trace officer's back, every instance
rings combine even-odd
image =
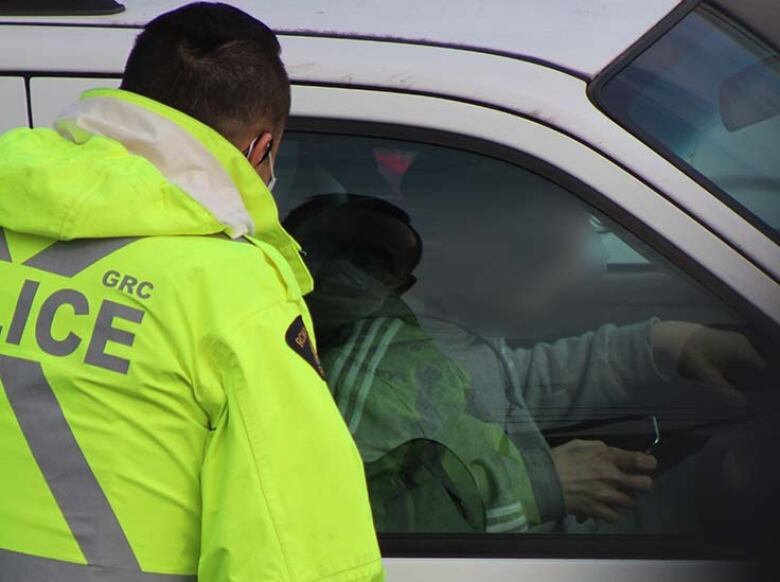
[[[0,137],[0,451],[5,479],[0,479],[0,581],[151,580],[374,580],[382,577],[359,456],[322,380],[303,296],[312,285],[295,243],[279,225],[274,202],[264,182],[273,182],[273,162],[289,108],[289,85],[274,35],[259,22],[225,5],[195,5],[158,18],[142,33],[128,62],[122,91],[90,91],[60,117],[54,130],[15,130]]]

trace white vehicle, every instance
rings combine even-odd
[[[460,193],[448,174],[470,164],[495,180],[469,182],[470,194],[482,201],[480,217],[465,223],[441,203],[419,228],[424,249],[444,254],[438,235],[456,222],[465,241],[477,245],[492,234],[522,229],[529,221],[538,229],[527,245],[549,250],[566,240],[567,233],[544,225],[555,213],[542,211],[529,220],[497,190],[532,191],[585,208],[602,251],[586,292],[576,295],[532,325],[525,325],[514,297],[516,257],[510,252],[484,257],[485,269],[435,269],[417,277],[446,294],[490,299],[490,309],[475,309],[469,321],[498,314],[507,349],[529,354],[541,342],[577,336],[609,324],[620,326],[655,320],[682,320],[743,333],[769,363],[762,371],[730,370],[725,380],[747,391],[748,407],[733,409],[687,379],[669,380],[677,391],[673,397],[649,380],[643,390],[658,397],[629,403],[558,402],[552,396],[531,410],[534,421],[551,447],[575,439],[599,439],[632,451],[653,448],[662,466],[656,486],[666,497],[616,526],[561,517],[554,523],[518,527],[493,509],[493,525],[443,528],[424,522],[379,532],[391,582],[543,580],[547,582],[751,580],[759,577],[753,549],[765,550],[779,511],[768,502],[778,487],[776,457],[780,404],[780,4],[775,0],[431,0],[416,3],[379,0],[326,2],[230,0],[277,31],[293,86],[292,113],[277,165],[277,197],[282,217],[313,195],[349,193],[377,197],[406,209],[412,183],[439,201],[445,188]],[[60,112],[87,88],[118,85],[127,55],[139,30],[154,17],[187,2],[175,0],[82,0],[70,3],[0,0],[0,132],[16,126],[49,127]],[[517,419],[503,411],[490,420],[510,427]],[[493,216],[497,230],[485,226],[484,216]],[[673,477],[689,464],[690,478]],[[520,239],[505,239],[510,251]],[[706,464],[717,454],[716,470]],[[554,251],[541,262],[557,261]]]

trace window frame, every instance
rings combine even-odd
[[[676,155],[659,140],[629,120],[619,118],[607,107],[604,97],[604,90],[606,85],[661,39],[682,20],[706,0],[685,0],[649,31],[597,75],[587,86],[587,96],[596,108],[606,116],[628,132],[636,137],[707,191],[718,200],[730,208],[775,243],[780,245],[780,231],[775,231],[761,218],[726,192],[713,181]],[[734,19],[730,13],[718,7],[719,12]],[[751,30],[758,39],[762,37]]]

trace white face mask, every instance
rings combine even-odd
[[[269,162],[271,170],[271,177],[267,185],[268,190],[272,192],[276,183],[276,178],[274,168],[274,164],[272,150],[271,152],[273,142],[270,143],[268,154],[269,158]],[[245,157],[249,160],[250,159],[256,144],[260,136],[258,136],[251,142],[248,148],[244,153]]]
[[[277,179],[275,175],[274,166],[273,154],[269,150],[269,160],[271,171],[271,177],[268,183],[267,182],[267,187],[270,192],[273,192],[274,187]]]

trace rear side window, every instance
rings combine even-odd
[[[741,7],[740,19],[718,9],[714,2],[703,2],[657,41],[596,90],[596,98],[611,116],[691,173],[709,189],[754,218],[764,228],[775,235],[780,227],[780,57],[777,50],[780,22],[770,25],[760,21],[768,17],[780,20],[780,12],[763,2],[765,14],[759,13],[761,2]],[[762,37],[753,32],[754,27],[770,37]]]

